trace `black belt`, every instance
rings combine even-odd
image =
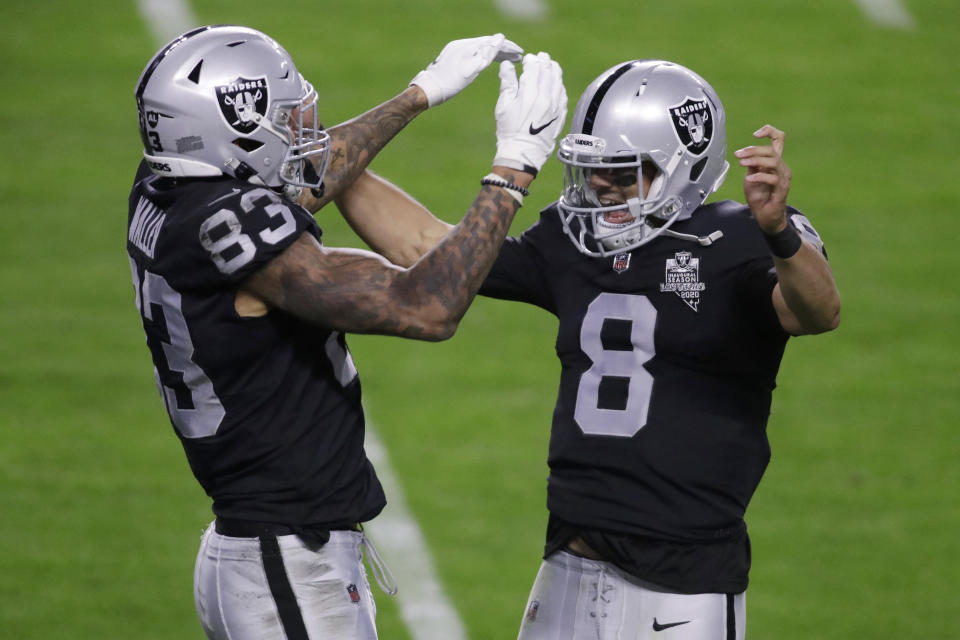
[[[215,522],[215,528],[216,532],[222,535],[233,537],[251,537],[292,535],[295,533],[293,527],[283,524],[240,520],[217,518]]]
[[[217,517],[215,523],[215,530],[218,534],[233,537],[244,537],[249,538],[267,536],[299,535],[303,537],[305,533],[319,534],[324,538],[328,538],[330,530],[341,530],[360,531],[362,527],[358,524],[330,527],[295,526],[275,523],[221,518]]]

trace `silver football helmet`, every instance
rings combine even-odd
[[[684,237],[708,244],[720,235],[700,238],[667,231],[675,221],[686,219],[722,184],[729,167],[726,157],[725,112],[716,92],[702,77],[682,66],[661,60],[635,60],[612,67],[595,79],[581,95],[572,118],[571,133],[562,139],[557,154],[564,166],[564,187],[558,206],[565,231],[581,252],[598,257],[633,250],[663,234]],[[625,184],[639,184],[638,194],[621,203],[598,196],[592,177],[627,171]],[[648,193],[643,192],[643,164],[652,178]],[[635,170],[635,178],[627,168]]]
[[[210,177],[225,174],[253,183],[281,189],[289,197],[294,199],[302,187],[321,189],[329,153],[330,138],[316,119],[316,91],[298,72],[290,55],[275,41],[257,30],[238,26],[207,26],[188,31],[163,47],[146,66],[139,79],[136,94],[144,156],[153,172],[164,177]]]

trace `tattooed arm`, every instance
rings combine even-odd
[[[380,150],[418,114],[451,98],[465,88],[494,60],[519,60],[523,49],[500,34],[451,41],[447,44],[434,61],[414,77],[407,90],[390,100],[356,118],[330,129],[331,143],[329,163],[324,178],[325,192],[319,198],[306,189],[301,195],[300,204],[311,212],[316,212],[356,180]]]
[[[379,151],[414,118],[428,108],[427,98],[422,89],[415,85],[409,87],[396,97],[353,119],[328,129],[331,139],[331,147],[327,169],[324,178],[324,194],[317,198],[309,189],[302,192],[299,203],[311,213],[316,212],[336,197],[359,177]]]
[[[566,106],[566,96],[562,86],[560,71],[547,54],[542,53],[537,56],[528,55],[524,60],[524,74],[520,81],[516,78],[514,66],[508,62],[500,64],[501,91],[496,110],[497,120],[498,154],[494,161],[493,172],[508,180],[513,178],[500,171],[500,165],[517,169],[540,168],[552,152],[553,142],[563,125]],[[367,170],[335,198],[337,206],[354,231],[375,251],[397,265],[408,266],[415,262],[438,242],[450,228],[449,224],[435,216],[421,204],[398,187]],[[550,112],[553,120],[540,116],[544,105],[537,102],[541,97],[546,100],[556,99],[558,110]],[[543,137],[537,134],[544,122],[550,123]]]
[[[442,340],[451,337],[493,263],[519,204],[503,187],[484,186],[464,218],[430,251],[408,269],[401,268],[368,251],[322,247],[311,235],[305,233],[285,251],[245,281],[243,289],[271,307],[278,308],[317,325],[351,333],[376,333],[425,340]],[[527,186],[533,179],[529,173],[498,167],[498,171],[521,186]]]
[[[523,58],[524,71],[519,84],[512,64],[505,61],[501,67],[501,94],[497,104],[498,151],[493,170],[504,181],[482,187],[464,218],[409,268],[399,267],[368,251],[322,247],[310,234],[303,234],[296,242],[245,281],[240,292],[248,298],[285,311],[314,324],[346,332],[386,334],[426,340],[442,340],[451,336],[491,267],[520,203],[516,191],[524,191],[551,153],[566,113],[567,102],[560,67],[543,52]],[[532,121],[551,123],[533,130]]]

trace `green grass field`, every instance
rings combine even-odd
[[[357,0],[351,3],[193,0],[200,22],[249,24],[278,38],[321,92],[320,109],[327,124],[344,120],[400,92],[450,39],[502,31],[529,50],[547,50],[563,65],[571,106],[590,79],[615,63],[634,58],[667,58],[690,66],[710,80],[726,104],[730,150],[752,143],[751,132],[768,121],[787,131],[786,156],[795,176],[790,202],[808,214],[826,241],[844,302],[842,326],[834,334],[791,341],[785,356],[769,428],[774,458],[747,515],[753,541],[754,566],[748,600],[749,639],[960,639],[960,463],[960,359],[957,237],[960,84],[956,83],[960,5],[951,0],[905,0],[915,28],[886,28],[870,22],[852,0],[709,1],[545,0],[550,14],[537,24],[505,18],[491,2]],[[4,68],[0,121],[0,584],[0,638],[201,638],[191,594],[193,554],[211,512],[162,411],[134,305],[125,248],[126,193],[140,153],[132,87],[156,46],[133,1],[7,0],[0,4],[0,57]],[[546,447],[558,369],[553,352],[555,320],[537,309],[480,299],[451,341],[431,345],[380,337],[351,338],[369,409],[427,540],[445,588],[474,640],[513,638],[539,561],[545,523]],[[490,71],[454,100],[416,120],[372,165],[452,222],[465,211],[493,157],[496,74]],[[538,179],[513,229],[521,232],[559,192],[559,163],[553,159]],[[317,216],[329,245],[358,245],[332,206]],[[394,602],[379,596],[381,638],[409,638]],[[740,198],[742,172],[735,167],[718,197]]]

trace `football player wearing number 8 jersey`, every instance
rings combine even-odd
[[[726,201],[703,204],[727,174],[725,114],[717,94],[703,78],[684,67],[664,61],[638,60],[616,65],[597,77],[579,98],[570,129],[557,151],[565,171],[562,194],[522,236],[507,238],[480,294],[539,305],[560,319],[556,348],[562,370],[550,441],[547,538],[544,557],[521,622],[520,640],[564,640],[665,637],[687,640],[743,640],[745,631],[745,602],[750,556],[744,513],[769,460],[766,426],[778,368],[788,336],[831,331],[839,323],[840,299],[821,240],[809,221],[786,202],[792,174],[783,160],[784,133],[767,124],[753,134],[771,142],[742,148],[733,154],[746,170],[743,184],[747,205]]]
[[[560,67],[545,53],[525,55],[519,83],[514,68],[523,51],[501,34],[454,41],[395,98],[327,132],[317,122],[315,90],[298,72],[289,54],[269,36],[245,27],[219,26],[191,30],[165,46],[145,67],[136,88],[144,155],[130,195],[127,246],[136,299],[162,399],[196,477],[211,498],[216,519],[203,535],[194,578],[196,607],[205,633],[215,639],[310,638],[375,639],[374,608],[361,557],[364,547],[388,592],[393,588],[359,527],[382,510],[386,498],[363,448],[364,422],[357,372],[344,339],[344,332],[374,333],[437,341],[451,336],[490,267],[526,189],[552,151],[567,111]],[[515,74],[496,106],[498,144],[492,170],[459,225],[430,239],[435,248],[410,268],[400,268],[369,252],[327,247],[311,214],[342,193],[347,185],[368,186],[367,194],[352,200],[352,211],[385,226],[418,204],[398,188],[365,170],[372,157],[415,116],[457,94],[496,58]]]

